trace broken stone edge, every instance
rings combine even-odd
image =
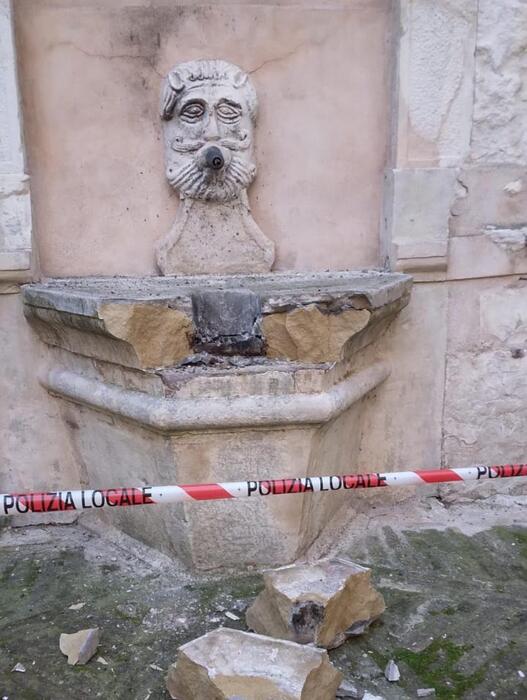
[[[218,695],[213,697],[220,697],[221,690],[217,690],[214,684],[214,672],[211,676],[208,668],[185,653],[197,642],[208,636],[213,636],[223,633],[265,643],[265,644],[274,643],[277,647],[295,649],[300,653],[304,654],[308,653],[314,660],[318,658],[319,664],[313,666],[305,678],[301,697],[311,697],[315,690],[320,690],[317,675],[325,672],[332,674],[330,693],[336,693],[344,675],[331,662],[326,650],[310,646],[300,645],[294,642],[228,628],[218,628],[206,634],[179,647],[177,660],[169,667],[166,679],[166,686],[171,698],[179,700],[180,696],[175,693],[190,689],[179,685],[180,681],[178,677],[183,669],[187,676],[183,685],[188,686],[189,676],[193,687],[195,683],[205,683],[210,685],[209,691],[217,691]]]
[[[298,567],[298,563],[264,571],[264,588],[256,598],[246,612],[246,622],[249,628],[260,634],[265,634],[303,644],[314,644],[319,648],[334,649],[351,637],[362,633],[382,615],[386,608],[383,596],[376,590],[371,581],[371,569],[337,556],[333,561],[355,566],[356,570],[354,574],[361,577],[361,582],[371,594],[369,601],[370,613],[367,619],[358,619],[345,629],[338,632],[329,627],[326,615],[313,631],[313,636],[304,640],[295,638],[294,632],[284,618],[280,603],[288,610],[295,606],[317,602],[316,598],[310,599],[308,590],[294,601],[285,595],[276,587],[272,577],[273,573]],[[347,592],[349,582],[354,579],[352,573],[348,578],[326,603],[325,610],[338,609],[341,604],[341,597]],[[267,626],[262,627],[258,622],[262,619],[267,619]],[[336,616],[328,615],[333,620]]]

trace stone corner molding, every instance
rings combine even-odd
[[[31,267],[31,211],[29,187],[29,178],[25,173],[19,100],[16,76],[16,57],[15,53],[10,0],[0,0],[0,293],[11,293],[19,291],[18,284],[29,280]]]
[[[324,424],[335,418],[382,383],[391,374],[386,362],[378,362],[353,374],[324,392],[313,394],[254,395],[247,397],[231,397],[178,399],[152,396],[140,391],[125,389],[116,385],[83,376],[75,372],[59,367],[52,368],[39,381],[52,394],[82,405],[129,420],[151,429],[163,432],[176,432],[189,430],[226,429],[245,427],[268,427],[280,425]]]

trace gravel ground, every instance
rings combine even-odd
[[[312,558],[330,553],[345,556],[373,568],[375,582],[387,600],[387,612],[368,632],[331,652],[332,661],[344,672],[347,681],[386,700],[416,698],[418,688],[434,688],[439,699],[527,698],[527,638],[527,499],[523,496],[498,495],[478,501],[425,497],[413,499],[411,506],[372,507],[368,516],[350,525],[343,521],[330,537],[318,539],[309,554]],[[159,553],[105,527],[80,524],[8,528],[5,520],[0,531],[0,698],[11,700],[57,700],[94,698],[137,700],[165,700],[164,677],[179,645],[221,625],[245,630],[244,612],[263,584],[257,571],[232,572],[223,577],[192,574]],[[98,654],[85,666],[69,667],[58,646],[59,634],[97,626],[103,631]],[[400,667],[401,681],[388,684],[383,673],[386,662],[393,657]],[[11,671],[19,663],[26,672]],[[232,613],[240,619],[232,620],[225,613]],[[69,607],[83,602],[77,610]]]

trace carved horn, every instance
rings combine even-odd
[[[242,71],[238,71],[235,75],[233,79],[233,83],[235,88],[240,88],[244,86],[248,79],[248,74]]]
[[[175,104],[179,95],[185,86],[180,74],[176,71],[170,71],[166,78],[162,95],[161,117],[165,120],[170,120],[172,117]]]

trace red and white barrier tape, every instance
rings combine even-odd
[[[465,481],[527,476],[527,464],[509,464],[498,466],[479,466],[455,469],[442,469],[384,473],[374,473],[261,480],[204,484],[132,487],[97,490],[78,490],[12,494],[0,494],[0,516],[31,512],[46,512],[80,510],[95,508],[212,500],[326,491],[330,492],[363,488],[391,487]]]

